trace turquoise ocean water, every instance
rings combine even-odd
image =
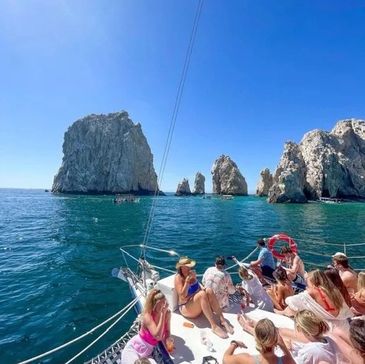
[[[87,331],[116,312],[131,300],[128,289],[125,283],[111,276],[112,268],[122,266],[122,258],[118,248],[122,245],[140,243],[143,239],[144,231],[152,201],[152,197],[142,197],[139,204],[113,205],[111,196],[75,196],[55,195],[38,190],[16,190],[0,189],[0,364],[15,363],[48,350]],[[359,203],[334,204],[270,205],[263,198],[253,197],[241,197],[226,201],[218,199],[184,198],[166,196],[158,199],[150,242],[151,246],[177,250],[181,254],[188,254],[198,261],[197,271],[201,272],[212,263],[217,254],[243,257],[253,250],[257,238],[284,232],[298,240],[301,254],[307,262],[326,264],[331,262],[317,254],[333,254],[342,247],[323,245],[324,241],[333,244],[365,242],[365,204]],[[79,363],[102,350],[118,338],[129,326],[134,317],[131,313],[85,356],[75,362]],[[65,362],[95,338],[96,334],[48,359],[42,363],[60,363]],[[154,253],[155,261],[169,268],[174,268],[175,261]],[[348,256],[365,256],[365,245],[348,249]],[[365,267],[365,259],[351,259],[352,265],[357,268]]]

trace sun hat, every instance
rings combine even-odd
[[[192,268],[196,265],[196,261],[191,259],[186,256],[182,257],[181,256],[177,264],[176,265],[176,269],[178,269],[183,266],[189,267]]]
[[[347,258],[347,255],[341,252],[336,252],[333,256],[332,254],[332,258]]]

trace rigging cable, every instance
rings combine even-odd
[[[183,67],[173,109],[169,128],[159,172],[159,179],[155,191],[154,197],[147,222],[143,243],[144,247],[148,245],[148,243],[157,204],[157,197],[159,194],[159,186],[162,187],[163,177],[170,149],[173,135],[179,110],[189,67],[194,44],[201,15],[204,0],[199,0],[193,23],[193,25]],[[145,247],[142,251],[143,260],[145,258]]]

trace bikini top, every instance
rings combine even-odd
[[[331,307],[331,305],[329,304],[326,296],[320,287],[316,287],[317,290],[325,306],[325,310],[328,312],[332,311],[336,311],[336,309],[335,307]]]
[[[196,280],[192,285],[191,283],[188,289],[188,296],[190,296],[197,292],[200,288],[200,286],[198,280]]]

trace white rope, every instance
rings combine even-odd
[[[332,255],[323,254],[321,253],[317,253],[310,251],[305,251],[305,254],[308,254],[318,256],[327,257],[332,258]]]
[[[21,362],[18,364],[26,364],[49,355],[80,340],[81,339],[90,334],[116,317],[124,312],[130,305],[134,306],[138,299],[136,298],[128,304],[115,314],[100,324],[93,328],[87,332],[53,349],[49,350],[49,351],[34,357]]]
[[[308,254],[318,256],[327,257],[332,258],[334,256],[332,255],[324,254],[320,253],[316,253],[311,251],[305,251],[305,254]],[[348,259],[364,259],[365,257],[365,256],[350,256],[352,257],[348,257]]]
[[[300,242],[307,243],[310,239],[313,244],[323,245],[334,246],[344,247],[344,244],[346,247],[357,246],[365,245],[365,243],[346,244],[342,243],[330,243],[323,241],[319,241],[311,240],[309,237],[307,240],[301,239],[293,239],[297,242]]]
[[[154,268],[164,271],[174,274],[176,273],[176,271],[161,267],[160,267],[156,265],[149,265],[153,268]]]
[[[239,262],[234,264],[226,269],[227,270],[233,269],[232,268],[237,266],[241,264],[239,263],[242,263],[247,260],[257,251],[258,247],[256,247],[253,251],[244,258]]]
[[[115,326],[133,307],[136,302],[138,301],[141,296],[140,294],[139,296],[134,299],[129,305],[128,309],[113,323],[101,334],[92,342],[81,351],[73,357],[68,361],[64,364],[69,364],[90,348],[92,346],[99,340],[108,332],[109,332],[111,328]],[[133,301],[137,301],[132,304],[131,304]]]

